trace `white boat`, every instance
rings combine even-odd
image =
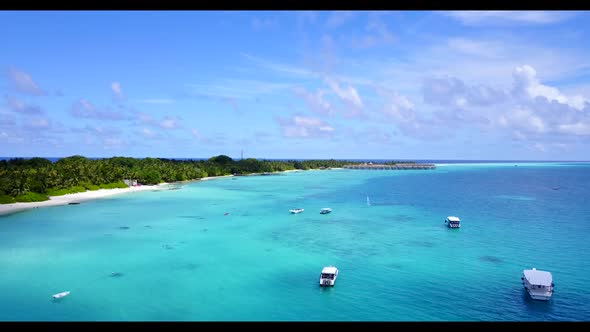
[[[293,214],[297,214],[300,213],[304,211],[304,209],[300,208],[296,209],[292,209],[289,211]]]
[[[319,282],[320,286],[329,286],[333,287],[338,276],[338,269],[334,266],[326,266],[328,267],[324,267],[320,275],[320,279]]]
[[[62,298],[70,294],[70,291],[65,291],[67,292],[63,292],[56,294],[52,295],[53,298],[56,299]]]
[[[460,220],[458,217],[454,216],[448,216],[445,220],[444,222],[447,223],[448,227],[453,228],[460,228]]]
[[[367,206],[370,206],[371,205],[370,200],[368,195],[366,199],[367,202]]]
[[[327,214],[332,212],[332,209],[330,208],[323,208],[320,210],[320,214]]]
[[[536,268],[532,268],[531,270],[523,270],[523,277],[521,277],[522,283],[525,289],[528,293],[532,299],[539,300],[549,300],[553,294],[554,286],[551,272],[536,270]]]

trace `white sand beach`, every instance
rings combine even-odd
[[[80,193],[76,193],[59,196],[50,196],[50,200],[39,202],[23,202],[7,204],[0,204],[0,215],[5,215],[33,208],[63,205],[67,205],[70,203],[75,203],[107,197],[120,194],[134,192],[150,190],[163,190],[168,189],[171,183],[163,183],[156,185],[143,185],[135,187],[111,189],[102,189],[94,191],[88,191]],[[227,175],[223,176],[217,176],[205,177],[198,180],[182,181],[185,182],[203,181],[221,178],[232,177],[235,175]],[[287,170],[281,172],[293,172],[304,171],[297,169],[295,170]],[[253,173],[249,176],[260,175],[259,173]],[[331,168],[335,170],[340,168]]]
[[[223,176],[214,176],[200,178],[199,180],[196,181],[204,181],[213,179],[229,177],[233,177],[235,175],[225,175]]]
[[[28,209],[51,206],[66,205],[70,203],[74,203],[97,199],[111,196],[126,193],[153,190],[162,190],[168,188],[169,184],[163,183],[165,184],[153,185],[145,185],[134,187],[110,189],[102,189],[94,191],[89,191],[78,193],[69,194],[61,196],[50,196],[50,200],[39,202],[23,202],[7,204],[0,204],[0,215],[10,214],[16,212]]]

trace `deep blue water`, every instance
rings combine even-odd
[[[134,193],[68,206],[35,209],[0,218],[0,320],[90,320],[325,321],[581,321],[590,320],[590,294],[585,290],[590,282],[590,165],[584,164],[551,163],[443,165],[434,170],[396,171],[341,170],[291,172],[275,176],[227,178],[184,184],[180,190]],[[522,270],[533,267],[552,272],[556,287],[554,296],[548,303],[530,300],[521,285]],[[331,263],[341,269],[335,287],[323,290],[317,285],[320,270]],[[442,221],[450,214],[461,217],[462,229],[448,229]],[[51,294],[71,289],[71,295],[54,303]],[[320,208],[332,207],[332,214],[319,215]],[[305,208],[302,214],[290,215],[288,209]],[[110,277],[111,272],[122,272],[122,277]]]

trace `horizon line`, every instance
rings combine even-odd
[[[253,158],[259,160],[327,160],[350,161],[369,161],[376,160],[409,161],[455,161],[490,162],[590,162],[590,160],[546,160],[524,159],[442,159],[432,158],[428,159],[398,158],[276,158],[254,157],[249,157],[244,159]],[[208,157],[153,157],[149,156],[141,157],[131,157],[118,155],[107,157],[89,157],[77,154],[67,156],[55,157],[32,156],[28,157],[20,156],[0,156],[0,160],[6,160],[19,158],[26,159],[36,158],[53,159],[61,159],[74,156],[81,156],[90,159],[106,159],[118,157],[141,159],[149,158],[160,159],[189,160],[206,160],[219,155]],[[235,160],[243,159],[235,156],[235,158],[227,156]]]

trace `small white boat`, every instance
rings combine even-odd
[[[329,286],[333,287],[338,276],[339,271],[338,270],[335,266],[326,266],[328,267],[324,267],[320,275],[320,278],[319,282],[320,286]]]
[[[296,209],[292,209],[289,211],[293,214],[297,214],[300,213],[304,211],[304,209],[300,208]]]
[[[70,294],[70,291],[65,291],[67,292],[63,292],[56,294],[52,295],[53,298],[56,299],[62,298]]]
[[[327,214],[332,212],[332,209],[330,208],[323,208],[320,210],[320,214]]]
[[[523,277],[521,277],[522,283],[525,289],[528,293],[532,299],[539,300],[544,300],[546,301],[550,299],[553,293],[554,288],[554,284],[552,278],[552,273],[545,271],[536,270],[536,268],[532,268],[531,270],[523,270]]]
[[[445,220],[444,222],[447,223],[448,227],[453,228],[460,228],[460,220],[458,217],[454,216],[448,216]]]

